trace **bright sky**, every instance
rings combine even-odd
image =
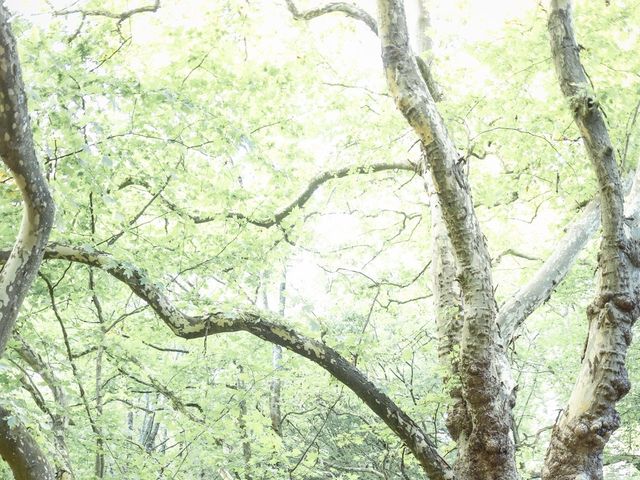
[[[460,18],[462,11],[469,20],[470,29],[462,26],[471,37],[481,37],[501,26],[506,21],[521,16],[524,12],[536,7],[536,2],[529,0],[454,0],[444,2],[435,2],[429,0],[434,3],[434,8],[451,19]],[[73,8],[78,8],[83,2],[76,0],[31,0],[4,0],[8,7],[13,11],[28,15],[47,12],[51,8],[46,4],[53,5],[56,9]],[[415,0],[404,0],[409,16],[415,11]],[[143,0],[130,1],[128,8],[133,8],[152,2]],[[370,11],[374,11],[371,0],[359,2]],[[301,2],[305,5],[315,5],[312,1]],[[322,0],[316,2],[319,6],[327,2]],[[165,4],[171,3],[170,0],[164,0]],[[455,28],[461,28],[459,22]],[[281,7],[285,8],[283,0]]]
[[[426,0],[433,5],[432,18],[436,54],[438,49],[446,49],[448,61],[462,66],[477,77],[482,75],[482,69],[474,68],[476,60],[461,52],[460,43],[486,41],[499,35],[505,23],[522,19],[534,8],[539,8],[537,2],[530,0],[450,0],[446,1]],[[52,18],[47,14],[52,7],[58,10],[81,7],[84,1],[72,0],[4,0],[13,12],[27,16],[32,22],[45,26]],[[196,27],[204,19],[200,13],[207,0],[163,0],[161,8],[155,15],[171,18],[173,24],[180,24]],[[351,46],[353,52],[344,52],[344,41],[337,39],[336,51],[348,58],[366,64],[375,63],[374,67],[379,69],[379,42],[364,28],[356,33]],[[304,286],[323,285],[325,273],[320,271],[311,257],[301,255],[289,271],[289,282]],[[274,18],[272,28],[291,21],[283,0],[255,0],[254,7]],[[339,243],[344,236],[354,235],[353,218],[327,217],[328,225],[318,225],[319,229],[330,233],[331,240]],[[158,38],[155,29],[162,28],[161,24],[145,20],[146,15],[138,17],[133,23],[134,35],[138,43],[152,42]],[[311,294],[307,291],[306,296],[313,300],[317,314],[321,317],[323,308],[329,308],[334,299],[319,287]],[[417,10],[417,0],[405,0],[409,25],[413,31]],[[375,15],[375,0],[354,0],[368,11]],[[314,28],[323,29],[323,22],[346,21],[335,16],[313,21]],[[153,3],[153,0],[128,0],[125,8],[134,8]],[[296,0],[301,5],[309,6],[325,4],[330,0]],[[286,32],[277,29],[278,37],[266,36],[268,42],[287,44],[281,41]],[[317,148],[319,160],[324,161],[325,156],[322,148]],[[149,58],[152,63],[161,61],[162,52],[157,52],[158,59]],[[101,3],[101,8],[109,8],[112,2]],[[331,40],[324,37],[325,42]],[[324,48],[329,49],[325,43]]]

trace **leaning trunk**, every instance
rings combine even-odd
[[[430,172],[460,272],[459,278],[465,306],[460,341],[458,370],[462,397],[468,413],[468,420],[461,425],[458,440],[458,459],[456,468],[459,478],[474,480],[513,480],[518,478],[514,457],[515,451],[511,433],[511,413],[513,402],[512,382],[505,382],[509,367],[496,322],[497,309],[493,293],[490,258],[472,203],[468,182],[460,166],[460,158],[441,118],[423,75],[410,48],[404,9],[401,0],[379,0],[379,29],[382,46],[382,57],[389,88],[398,107],[421,141],[425,160],[423,169]]]
[[[588,309],[589,331],[581,368],[568,404],[554,428],[543,472],[543,478],[551,480],[598,480],[603,478],[603,450],[612,433],[619,427],[620,419],[614,404],[627,393],[630,387],[625,364],[626,353],[631,340],[631,329],[638,314],[636,281],[638,258],[638,238],[627,235],[623,210],[624,198],[619,172],[603,114],[579,58],[579,49],[573,30],[571,1],[567,0],[553,0],[549,21],[552,52],[562,92],[569,101],[573,116],[594,169],[602,197],[601,215],[603,235],[598,258],[599,284],[596,297]]]

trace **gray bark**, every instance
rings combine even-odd
[[[0,1],[0,106],[0,156],[12,175],[22,194],[24,210],[21,226],[12,250],[0,273],[0,356],[3,354],[14,327],[19,310],[39,268],[46,243],[53,223],[54,205],[45,180],[36,157],[28,113],[27,102],[16,45],[9,22],[10,14],[4,4]],[[54,472],[29,432],[20,425],[10,429],[6,419],[10,412],[0,408],[0,455],[9,464],[18,480],[38,479],[43,480],[53,478]]]
[[[382,57],[389,88],[398,108],[421,140],[426,160],[425,170],[430,171],[460,272],[459,278],[464,300],[464,320],[460,344],[459,378],[470,421],[465,427],[465,436],[459,439],[456,471],[461,479],[518,479],[515,465],[513,440],[511,436],[511,412],[513,404],[513,389],[504,381],[509,372],[508,364],[496,322],[497,308],[493,294],[489,253],[475,214],[466,177],[459,167],[459,156],[448,133],[410,47],[404,10],[401,0],[378,0],[379,18],[378,25],[382,46]]]
[[[619,427],[620,419],[614,404],[628,392],[630,385],[625,365],[626,352],[631,341],[631,329],[639,311],[637,300],[637,238],[630,238],[625,231],[623,188],[605,120],[579,57],[579,49],[573,29],[571,1],[567,0],[552,0],[548,26],[550,35],[552,53],[561,89],[568,101],[601,190],[601,217],[603,233],[598,259],[599,283],[596,297],[587,310],[589,325],[587,343],[580,371],[568,403],[554,428],[543,471],[543,478],[551,480],[598,480],[603,478],[603,450],[612,433]]]

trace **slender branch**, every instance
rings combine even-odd
[[[354,4],[343,2],[332,2],[318,8],[300,12],[295,5],[292,0],[285,0],[289,9],[295,20],[310,20],[329,13],[340,12],[345,14],[350,17],[365,23],[374,34],[379,35],[377,23],[373,17],[364,10]],[[423,59],[418,54],[415,58],[421,74],[434,100],[438,102],[443,99],[443,95],[432,74],[431,70]]]
[[[296,20],[310,20],[329,13],[340,12],[350,17],[365,23],[372,32],[377,35],[378,31],[377,25],[375,19],[364,10],[354,4],[343,2],[335,2],[329,3],[321,7],[301,12],[296,7],[292,0],[286,0],[288,9]]]
[[[55,13],[56,16],[64,16],[74,14],[80,14],[84,17],[91,16],[100,16],[118,20],[118,23],[122,23],[127,19],[138,13],[155,12],[160,8],[160,0],[155,0],[153,5],[144,6],[128,10],[120,13],[116,13],[105,10],[95,9],[97,10],[89,10],[77,9],[65,10]]]
[[[375,163],[370,165],[346,167],[334,170],[329,170],[316,175],[296,197],[286,205],[277,210],[272,216],[260,218],[251,216],[240,212],[227,212],[222,216],[243,221],[262,228],[270,228],[278,225],[297,209],[302,208],[311,198],[316,191],[325,183],[334,179],[342,178],[352,175],[366,174],[392,170],[415,172],[417,167],[409,162],[398,162],[396,163]],[[198,225],[214,221],[219,215],[202,216],[189,213],[160,194],[161,199],[171,210],[185,215]],[[149,189],[148,183],[143,180],[137,181],[133,179],[128,179],[119,188],[137,184]]]

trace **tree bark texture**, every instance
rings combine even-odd
[[[36,157],[27,106],[27,102],[16,45],[9,22],[10,14],[2,2],[0,4],[0,156],[12,174],[23,198],[24,212],[21,226],[10,257],[0,273],[0,356],[3,352],[9,339],[21,305],[38,270],[46,243],[53,223],[54,207],[52,198]]]
[[[470,420],[464,427],[464,442],[459,442],[456,469],[459,478],[474,480],[510,480],[518,478],[515,465],[513,440],[511,434],[511,412],[513,404],[513,390],[503,380],[509,369],[496,321],[497,309],[493,293],[490,257],[474,211],[467,180],[459,165],[460,157],[448,133],[410,47],[404,8],[401,0],[378,0],[379,17],[378,26],[382,47],[382,58],[389,88],[398,108],[421,140],[426,164],[423,169],[430,171],[460,273],[459,278],[464,300],[464,317],[460,345],[459,375],[462,393]]]
[[[39,268],[53,222],[54,205],[45,180],[36,157],[17,47],[9,22],[10,14],[4,4],[0,1],[0,156],[12,175],[22,194],[24,211],[21,225],[12,250],[0,273],[0,356],[3,354],[14,327],[19,310]],[[0,408],[0,455],[10,466],[17,480],[37,479],[42,480],[53,478],[54,473],[35,441],[26,429],[19,424],[11,429],[7,420],[11,413]]]
[[[569,103],[573,116],[594,169],[601,194],[601,218],[603,234],[598,257],[599,284],[596,297],[587,310],[589,325],[587,343],[580,371],[568,403],[554,428],[543,471],[543,478],[551,480],[598,480],[603,478],[603,450],[612,433],[619,427],[620,419],[614,404],[629,391],[630,385],[625,365],[626,352],[631,341],[631,329],[638,314],[636,271],[638,263],[637,239],[629,236],[625,225],[623,189],[613,149],[603,115],[579,57],[579,49],[574,33],[571,2],[567,0],[552,0],[548,25],[553,58],[561,89]]]
[[[15,480],[54,480],[55,476],[54,470],[50,465],[42,451],[31,434],[22,424],[18,423],[14,425],[10,420],[12,417],[12,413],[4,407],[0,407],[0,456],[10,465]]]

